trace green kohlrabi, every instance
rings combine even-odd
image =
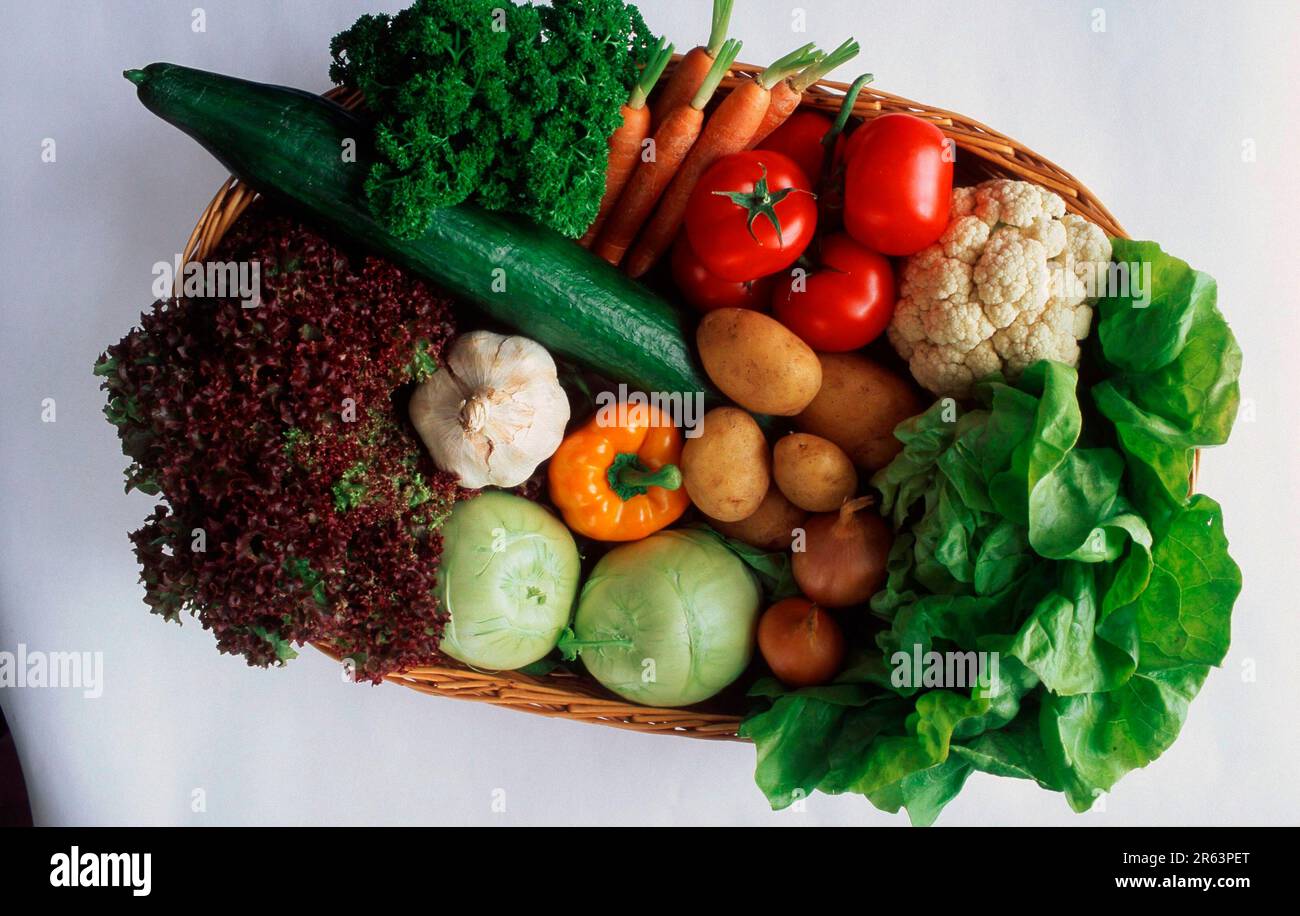
[[[438,577],[438,593],[442,607],[449,615],[440,647],[442,652],[475,668],[498,670],[518,668],[541,659],[554,647],[570,619],[579,579],[579,555],[573,538],[565,526],[548,511],[530,500],[501,491],[487,491],[472,499],[457,503],[442,531],[445,545]]]
[[[734,681],[745,669],[752,656],[761,594],[755,574],[713,533],[700,530],[672,530],[615,548],[600,559],[582,590],[571,638],[563,639],[560,648],[571,655],[579,652],[588,671],[605,687],[627,699],[646,705],[676,707],[704,701]]]

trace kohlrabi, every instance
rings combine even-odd
[[[743,672],[751,659],[761,594],[754,575],[719,539],[703,531],[665,531],[611,550],[597,564],[582,591],[571,637],[561,641],[561,649],[568,654],[580,653],[587,670],[608,689],[629,700],[648,705],[674,707],[700,702],[722,690]]]
[[[555,646],[569,620],[579,580],[579,555],[571,533],[550,512],[530,500],[501,491],[489,491],[457,505],[442,530],[445,545],[438,581],[438,593],[443,609],[450,614],[440,646],[442,652],[473,667],[496,670],[512,669],[536,662]]]

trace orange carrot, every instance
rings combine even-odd
[[[589,248],[594,242],[635,167],[644,142],[650,131],[650,113],[646,105],[647,97],[660,77],[673,52],[673,46],[661,38],[649,59],[627,102],[621,107],[622,123],[610,137],[605,191],[596,217],[580,241],[583,248]]]
[[[694,48],[682,57],[670,78],[660,91],[652,106],[652,124],[656,127],[672,112],[681,106],[688,105],[699,89],[714,63],[726,37],[733,0],[714,0],[711,34],[707,45]]]
[[[807,65],[813,52],[812,45],[806,45],[775,62],[755,79],[747,80],[731,91],[719,104],[704,126],[700,136],[664,193],[657,209],[629,255],[626,271],[631,277],[639,277],[646,273],[671,245],[682,223],[689,198],[703,173],[723,156],[743,150],[761,123],[768,104],[771,88],[791,73]]]
[[[664,119],[655,130],[650,159],[643,154],[598,237],[593,250],[611,264],[618,265],[638,232],[695,143],[704,122],[703,110],[741,47],[740,41],[728,40],[721,48],[708,75],[689,103],[679,106]]]
[[[786,121],[800,105],[804,91],[834,69],[855,57],[860,49],[858,43],[851,38],[829,54],[821,57],[797,74],[781,81],[772,88],[770,100],[761,125],[746,148],[751,149],[757,146]]]
[[[803,94],[795,89],[791,79],[786,79],[777,84],[771,91],[769,102],[762,122],[745,148],[752,149],[756,147],[790,117],[800,104]]]

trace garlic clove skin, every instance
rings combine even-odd
[[[409,409],[413,424],[438,468],[457,474],[463,487],[474,488],[489,486],[509,487],[521,484],[558,448],[569,418],[568,398],[559,384],[554,361],[544,347],[527,338],[477,330],[457,338],[448,353],[445,366],[422,383],[413,393]]]

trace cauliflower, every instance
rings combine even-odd
[[[1101,229],[1080,216],[1066,213],[1062,197],[1027,181],[991,180],[972,188],[954,188],[948,228],[936,243],[908,258],[903,269],[900,296],[887,334],[919,383],[939,396],[967,397],[974,382],[999,370],[1010,380],[1041,358],[1077,366],[1080,354],[1078,342],[1087,336],[1092,318],[1091,299],[1099,269],[1104,272],[1111,257],[1111,243]]]

